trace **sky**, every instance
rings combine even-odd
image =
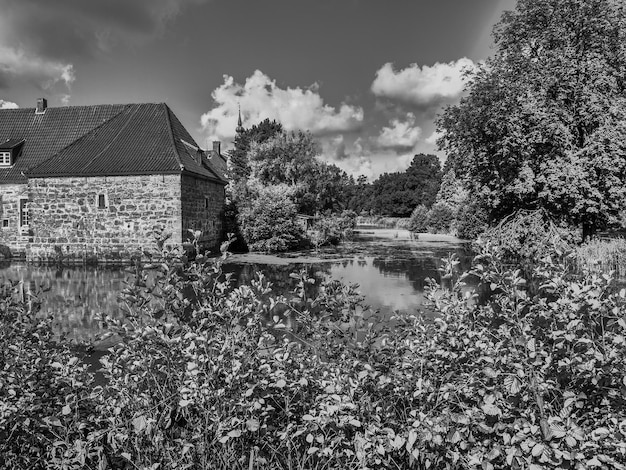
[[[491,30],[504,11],[515,9],[514,0],[0,0],[0,107],[34,107],[37,97],[47,97],[50,106],[154,102],[166,102],[202,148],[209,148],[212,140],[220,140],[224,151],[232,146],[239,107],[245,128],[268,118],[281,122],[285,129],[310,131],[320,145],[321,157],[353,175],[374,179],[382,173],[405,170],[416,153],[434,153],[444,160],[446,156],[437,150],[434,119],[446,105],[457,103],[464,91],[463,69],[470,69],[493,53]]]

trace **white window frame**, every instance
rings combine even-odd
[[[19,197],[19,203],[18,210],[19,226],[20,232],[24,233],[29,231],[30,226],[30,222],[29,203],[28,197]],[[22,206],[22,201],[25,201],[24,206]]]
[[[0,151],[0,167],[8,167],[12,165],[12,155],[11,151],[10,151],[2,150],[4,151]]]

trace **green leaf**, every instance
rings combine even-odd
[[[531,452],[532,456],[537,457],[539,457],[543,452],[545,447],[544,446],[542,443],[538,443],[534,445]]]
[[[248,430],[248,431],[253,432],[257,431],[260,427],[260,423],[258,419],[251,418],[246,421],[246,426]]]

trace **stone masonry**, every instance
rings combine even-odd
[[[202,232],[198,242],[203,246],[213,249],[219,248],[219,244],[222,240],[223,229],[222,224],[225,199],[224,186],[205,179],[183,174],[181,187],[182,191],[181,198],[183,241],[188,241],[191,237],[193,232]]]
[[[21,198],[28,199],[28,189],[27,184],[6,184],[1,186],[0,197],[0,244],[10,248],[13,252],[24,252],[29,239],[27,230],[22,231],[19,226],[20,220],[19,210]]]
[[[154,248],[154,230],[160,228],[171,234],[168,244],[177,245],[181,243],[180,175],[149,175],[143,176],[93,177],[33,178],[28,181],[31,225],[31,242],[28,247],[27,258],[34,260],[46,260],[56,252],[71,255],[77,254],[98,259],[106,259],[112,253],[124,258],[133,251]]]

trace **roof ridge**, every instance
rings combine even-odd
[[[93,162],[103,154],[116,140],[128,125],[133,116],[138,112],[139,107],[134,105],[129,105],[128,108],[135,106],[135,108],[131,115],[127,118],[126,122],[123,124],[121,128],[111,140],[91,159],[83,165],[81,169],[85,169]],[[104,123],[102,124],[110,123],[114,119],[121,115],[127,109],[125,109]],[[83,136],[84,137],[92,134],[97,129],[102,126],[98,126],[98,128],[94,129]],[[82,138],[74,142],[75,143],[82,139]]]
[[[165,108],[165,112],[168,132],[174,149],[174,154],[177,161],[180,167],[181,171],[185,169],[181,158],[176,145],[176,141],[174,137],[170,115],[170,110],[166,103],[162,103],[159,105]]]
[[[35,169],[43,165],[50,160],[51,160],[64,151],[70,147],[84,140],[85,138],[93,133],[119,116],[129,108],[134,105],[119,105],[123,107],[119,112],[104,121],[100,124],[84,134],[77,139],[70,142],[69,144],[62,148],[54,154],[40,162],[36,166],[27,169],[24,173],[27,175],[34,172]],[[100,105],[103,106],[115,106],[113,105]],[[22,109],[27,109],[25,108],[19,108]]]

